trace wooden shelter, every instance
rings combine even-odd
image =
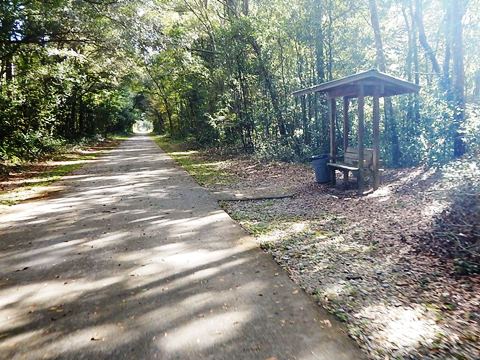
[[[325,93],[327,97],[330,128],[330,158],[329,167],[332,173],[332,182],[335,183],[335,170],[343,171],[345,180],[348,181],[349,170],[357,173],[357,178],[359,193],[363,193],[365,172],[369,171],[373,177],[373,188],[377,189],[380,183],[380,158],[380,117],[379,98],[418,92],[420,87],[415,84],[372,69],[367,71],[317,85],[293,92],[293,96],[301,96],[311,93]],[[365,149],[364,144],[364,105],[366,96],[373,96],[373,149]],[[350,148],[348,143],[349,125],[348,113],[349,109],[349,103],[352,98],[358,98],[358,148]],[[343,149],[344,153],[343,162],[338,161],[336,151],[337,147],[335,143],[336,103],[338,97],[343,97]]]

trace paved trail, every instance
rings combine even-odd
[[[360,352],[334,321],[306,296],[267,255],[263,253],[234,221],[220,209],[215,201],[147,137],[137,136],[126,141],[118,148],[64,180],[65,190],[50,198],[14,206],[0,214],[0,359],[279,359],[325,360],[362,359]]]

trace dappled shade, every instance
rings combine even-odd
[[[171,359],[185,358],[246,359],[284,356],[300,359],[349,359],[359,351],[343,333],[335,320],[317,307],[246,234],[188,174],[179,168],[147,137],[136,137],[63,182],[66,190],[48,199],[18,205],[3,213],[0,219],[1,242],[0,283],[0,357],[7,359],[16,357],[77,359],[81,358],[148,358]]]

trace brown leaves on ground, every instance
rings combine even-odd
[[[20,164],[22,165],[3,165],[2,167],[4,171],[0,176],[0,192],[9,192],[29,184],[29,180],[35,179],[45,173],[51,172],[56,167],[67,162],[72,162],[77,161],[83,156],[100,152],[116,147],[118,144],[118,140],[105,140],[94,145],[79,147],[74,147],[64,153],[49,155],[35,162]]]
[[[418,358],[441,359],[449,358],[480,359],[480,280],[478,275],[459,276],[448,242],[438,240],[441,219],[461,218],[472,225],[468,227],[470,239],[477,235],[475,207],[455,201],[455,191],[459,182],[448,177],[446,170],[431,170],[422,167],[398,170],[390,170],[385,173],[383,186],[376,191],[364,196],[357,196],[353,181],[344,188],[340,177],[335,188],[314,182],[313,172],[307,165],[279,163],[261,163],[245,158],[231,158],[224,162],[223,170],[237,175],[237,183],[222,187],[242,191],[263,191],[267,187],[274,191],[293,191],[297,194],[292,198],[259,201],[227,202],[221,203],[226,211],[256,237],[260,243],[290,275],[293,280],[299,284],[320,303],[348,325],[349,332],[373,359],[398,358]],[[475,175],[470,180],[480,184],[480,178]],[[456,176],[465,177],[465,172],[459,172]]]

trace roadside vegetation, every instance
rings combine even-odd
[[[189,150],[190,146],[163,138],[160,145],[175,158],[180,152],[187,169],[215,163],[202,177],[192,170],[191,175],[215,194],[220,190],[263,195],[267,184],[270,194],[287,191],[295,196],[279,199],[240,201],[220,201],[221,206],[255,238],[261,247],[273,257],[306,292],[347,326],[349,334],[374,359],[396,358],[461,359],[476,360],[480,353],[480,314],[478,305],[480,301],[479,254],[478,250],[480,202],[478,187],[480,180],[478,159],[465,158],[435,169],[424,166],[386,171],[384,183],[377,191],[366,196],[358,196],[352,182],[346,191],[341,184],[334,188],[314,182],[313,170],[303,164],[260,161],[252,157],[212,154],[211,150]],[[216,173],[229,174],[234,181],[221,185],[215,182]]]
[[[154,141],[176,161],[180,165],[201,185],[209,186],[220,185],[224,185],[229,184],[235,181],[235,176],[224,170],[228,166],[228,162],[225,157],[210,155],[204,151],[194,150],[195,146],[178,140],[176,141],[168,138],[164,135],[153,135]]]
[[[66,176],[79,169],[86,164],[93,161],[107,150],[117,146],[119,142],[126,138],[123,136],[117,136],[109,139],[98,140],[72,146],[62,146],[57,148],[50,153],[42,155],[42,157],[30,162],[25,161],[4,165],[4,172],[0,177],[0,206],[9,206],[17,204],[23,201],[46,196],[57,190],[51,187],[51,185]]]

